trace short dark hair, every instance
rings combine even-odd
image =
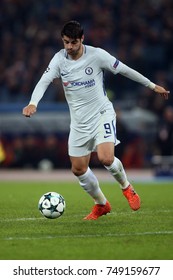
[[[72,20],[68,22],[63,26],[61,33],[61,37],[65,36],[64,35],[70,38],[75,39],[81,39],[84,33],[83,30],[83,28],[80,23],[74,20]]]

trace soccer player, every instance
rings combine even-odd
[[[116,134],[116,114],[112,104],[108,98],[104,86],[103,77],[103,73],[106,69],[114,74],[120,74],[143,85],[160,94],[167,100],[169,92],[160,86],[155,84],[145,77],[136,71],[130,68],[101,48],[97,48],[83,44],[84,38],[83,27],[76,21],[70,21],[63,26],[61,33],[64,48],[57,52],[51,60],[47,69],[38,82],[32,94],[30,102],[23,110],[23,116],[30,117],[35,113],[39,102],[43,96],[50,83],[56,78],[60,78],[64,89],[66,99],[69,107],[71,119],[69,139],[68,142],[68,151],[70,158],[72,167],[72,171],[78,179],[81,186],[93,199],[95,203],[90,213],[83,219],[88,220],[95,220],[111,211],[111,205],[101,190],[97,179],[89,166],[91,152],[96,151],[100,162],[106,168],[119,184],[123,194],[127,200],[132,210],[138,210],[140,207],[140,198],[128,180],[122,164],[120,160],[114,156],[114,150],[119,141]]]

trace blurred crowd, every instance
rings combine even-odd
[[[75,19],[80,21],[84,28],[85,36],[85,43],[104,48],[131,67],[139,71],[157,83],[158,82],[167,88],[172,85],[172,78],[171,71],[173,67],[172,51],[173,47],[173,0],[147,0],[143,1],[135,0],[85,0],[81,1],[77,0],[72,1],[54,0],[24,0],[1,0],[0,17],[0,27],[1,31],[0,36],[1,41],[0,50],[0,69],[1,73],[0,80],[0,102],[14,102],[28,100],[36,83],[46,68],[49,61],[56,51],[62,48],[60,33],[62,27],[65,22],[71,19]],[[138,95],[138,90],[137,85],[129,81],[124,82],[124,78],[110,74],[107,80],[107,87],[113,91],[113,99],[125,99],[131,93],[137,98],[145,102],[142,97]],[[65,99],[61,89],[57,90],[58,86],[55,80],[55,85],[50,90],[50,94],[47,94],[46,99],[57,102]]]
[[[37,169],[43,169],[48,170],[46,169],[63,168],[69,168],[70,166],[69,160],[67,152],[67,135],[61,135],[51,134],[47,135],[33,134],[28,134],[26,135],[17,135],[14,137],[4,137],[4,152],[5,152],[4,156],[4,160],[2,164],[3,168],[14,168]]]
[[[0,17],[0,73],[0,104],[7,103],[21,102],[26,103],[29,101],[32,91],[48,64],[54,53],[63,47],[60,35],[61,28],[66,21],[73,19],[80,21],[84,28],[85,38],[85,43],[94,46],[102,47],[123,62],[146,76],[154,82],[162,86],[171,91],[173,84],[172,72],[173,68],[173,57],[172,53],[173,47],[173,0],[147,0],[143,1],[135,0],[85,0],[81,1],[77,0],[43,0],[1,0]],[[110,73],[106,73],[106,87],[110,98],[116,106],[116,101],[127,105],[130,100],[133,105],[150,111],[157,115],[159,119],[159,126],[157,135],[152,149],[153,153],[168,154],[173,154],[173,98],[171,94],[168,101],[164,101],[160,96],[155,94],[150,90],[119,75],[115,76]],[[62,88],[60,82],[55,80],[53,84],[49,86],[47,93],[44,97],[44,102],[64,102],[65,100]],[[126,162],[128,157],[123,158],[127,165],[131,166],[134,162],[133,158],[137,159],[146,157],[135,156],[138,145],[139,149],[138,155],[144,153],[145,149],[139,136],[133,138],[132,145],[125,147],[127,148],[126,155],[130,155],[131,161]],[[137,166],[143,166],[143,163],[136,163]],[[122,151],[120,157],[124,156]]]

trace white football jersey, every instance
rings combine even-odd
[[[87,129],[95,123],[100,116],[100,112],[107,110],[113,110],[113,107],[107,96],[104,86],[104,70],[111,71],[114,75],[119,73],[129,78],[146,86],[151,86],[150,80],[121,62],[104,50],[100,48],[84,45],[84,51],[82,56],[77,60],[73,60],[69,58],[65,49],[63,49],[56,53],[50,62],[47,69],[36,86],[34,90],[29,104],[37,105],[45,92],[49,84],[56,78],[60,78],[64,89],[66,99],[69,107],[71,118],[71,126],[75,127],[78,130]]]

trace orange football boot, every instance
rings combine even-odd
[[[130,185],[124,190],[123,191],[123,195],[125,196],[128,201],[129,205],[131,208],[131,209],[135,211],[139,209],[140,208],[140,204],[141,204],[139,195],[137,194],[131,185]]]
[[[90,214],[85,217],[84,220],[95,220],[99,218],[100,216],[105,215],[108,213],[110,213],[111,210],[111,206],[109,202],[107,201],[105,205],[97,204],[96,203],[92,210]]]

